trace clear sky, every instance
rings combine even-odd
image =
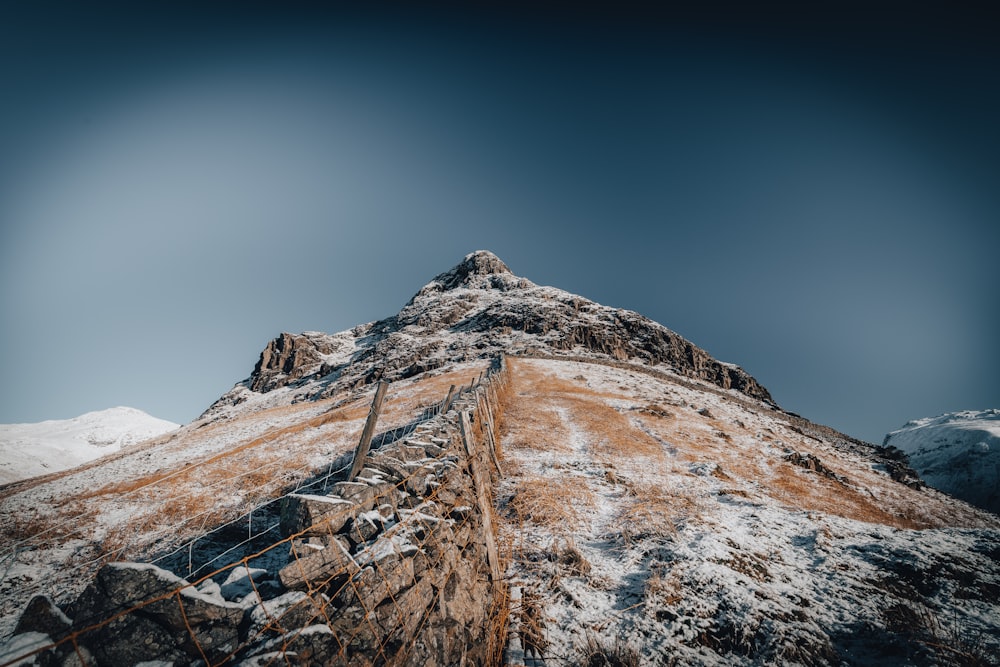
[[[188,422],[251,371],[263,345],[281,331],[336,331],[395,313],[420,286],[476,248],[493,249],[518,275],[647,315],[756,376],[787,409],[873,442],[910,419],[960,409],[1000,408],[1000,273],[1000,25],[988,14],[916,11],[906,5],[809,4],[810,10],[714,8],[682,13],[560,9],[375,6],[349,11],[283,2],[280,11],[249,3],[98,10],[90,3],[7,3],[0,6],[0,422],[39,421],[125,404],[177,422]]]

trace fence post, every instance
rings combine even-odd
[[[481,421],[484,425],[484,432],[486,439],[487,450],[489,455],[498,475],[502,476],[502,470],[496,452],[497,449],[495,435],[495,431],[492,420],[492,412],[489,399],[488,388],[488,384],[485,392],[478,393],[478,407],[481,417]]]
[[[389,382],[380,381],[377,388],[359,443],[355,451],[352,466],[347,481],[353,481],[362,469],[370,448],[371,440],[378,418],[385,393]]]
[[[456,390],[456,385],[452,384],[449,389],[447,394],[441,406],[439,414],[443,414],[447,412],[450,407],[453,400],[455,396]]]
[[[501,574],[492,521],[492,506],[481,469],[478,456],[475,450],[475,445],[471,437],[471,428],[468,412],[462,412],[460,418],[461,437],[469,460],[470,469],[477,495],[477,502],[482,517],[483,529],[487,552],[487,558],[491,573],[491,579],[495,582],[501,580]]]

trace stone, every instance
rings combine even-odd
[[[357,572],[358,566],[339,540],[331,540],[327,548],[300,555],[279,571],[279,579],[284,586],[289,589],[303,589],[311,586],[324,585],[339,576],[351,576]]]
[[[322,334],[299,334],[283,333],[268,343],[262,352],[249,380],[249,388],[256,392],[266,392],[286,385],[304,376],[315,367],[319,367],[323,362],[323,356],[334,352],[336,348],[331,338]]]
[[[349,529],[347,534],[351,541],[356,544],[361,544],[370,541],[383,530],[383,518],[380,512],[376,510],[362,513],[355,517]]]
[[[374,618],[387,636],[395,638],[402,643],[413,636],[416,630],[434,604],[434,588],[428,580],[422,580],[402,592],[393,600],[386,600],[376,608]]]
[[[236,601],[254,592],[256,585],[270,579],[268,571],[262,568],[251,568],[242,564],[232,568],[220,588],[220,594],[225,600]]]
[[[259,604],[248,613],[251,635],[255,635],[267,630],[271,632],[283,633],[319,622],[324,622],[331,611],[329,607],[329,599],[324,595],[311,596],[301,591],[289,591],[273,599]]]
[[[361,482],[339,482],[334,485],[333,493],[343,499],[354,503],[362,511],[366,511],[374,506],[374,501],[379,500],[379,504],[392,498],[391,493],[395,486],[390,483],[383,483],[372,485]]]
[[[317,535],[328,535],[338,532],[351,517],[356,504],[339,497],[292,493],[284,497],[281,503],[280,530],[283,537],[300,534],[304,536]]]
[[[344,588],[344,601],[346,606],[357,606],[367,611],[372,611],[387,597],[394,596],[401,590],[411,585],[414,580],[412,558],[399,558],[394,552],[383,558],[365,567],[351,578],[350,584]]]
[[[22,614],[15,627],[13,634],[17,635],[29,632],[36,632],[48,635],[53,641],[57,641],[66,635],[72,625],[71,619],[46,595],[39,595],[31,599]]]

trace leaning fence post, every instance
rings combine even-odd
[[[355,451],[352,466],[347,481],[353,481],[362,469],[370,448],[371,440],[378,418],[384,396],[388,385],[387,381],[380,381],[377,388],[359,443]]]
[[[452,402],[455,396],[456,390],[456,385],[452,384],[441,406],[439,414],[443,414],[447,412],[450,408]]]

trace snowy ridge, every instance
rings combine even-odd
[[[165,434],[178,428],[178,424],[153,417],[138,409],[127,407],[116,407],[105,410],[90,412],[68,420],[50,420],[34,423],[0,425],[0,484],[67,469],[118,451],[122,448]]]
[[[911,464],[929,485],[995,513],[1000,513],[1000,410],[993,409],[981,411],[963,411],[910,421],[901,428],[886,435],[883,443],[887,446],[895,446],[908,454]]]

